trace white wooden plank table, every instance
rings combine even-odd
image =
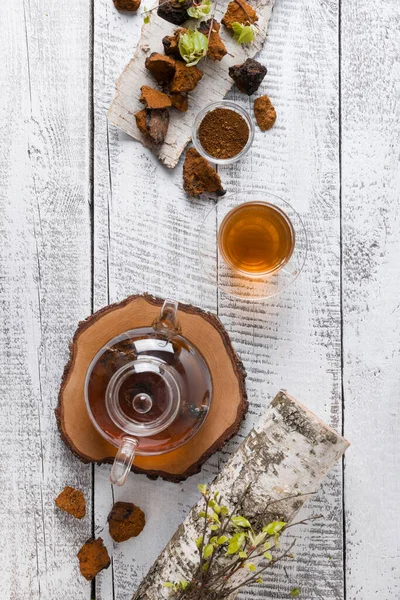
[[[302,599],[389,600],[400,598],[400,433],[400,267],[400,3],[396,0],[277,0],[261,59],[269,69],[261,91],[270,95],[279,115],[275,127],[265,135],[257,131],[254,146],[247,158],[220,172],[229,192],[268,190],[290,201],[303,217],[311,240],[307,266],[296,284],[285,293],[261,305],[247,305],[220,295],[202,276],[197,257],[197,229],[210,202],[185,198],[181,183],[181,162],[173,172],[161,167],[148,150],[107,124],[106,115],[116,78],[132,54],[141,27],[141,17],[117,12],[111,0],[82,1],[18,0],[0,5],[0,113],[1,117],[0,162],[0,289],[1,311],[0,356],[0,437],[3,449],[0,460],[0,598],[6,600],[129,600],[136,586],[197,497],[197,483],[211,479],[279,388],[283,386],[346,436],[353,443],[343,464],[328,478],[308,510],[324,513],[324,519],[298,531],[297,558],[285,571],[277,567],[261,587],[243,592],[240,599],[287,599],[291,588],[300,586]],[[132,475],[124,488],[113,491],[108,481],[109,468],[81,464],[59,440],[53,412],[70,339],[79,319],[109,302],[143,290],[193,303],[219,314],[247,368],[250,413],[238,436],[205,464],[200,474],[179,485]],[[148,523],[141,537],[114,547],[103,525],[114,500],[133,500],[147,511]],[[75,553],[89,536],[102,534],[112,554],[112,565],[90,586],[79,574]],[[88,516],[74,523],[55,509],[54,498],[67,483],[82,488],[88,500]],[[250,101],[233,90],[230,97],[250,108]]]

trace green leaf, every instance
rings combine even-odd
[[[255,572],[256,570],[256,565],[253,563],[247,563],[243,566],[252,572]]]
[[[220,506],[218,504],[215,500],[210,500],[209,503],[210,507],[214,510],[216,514],[220,514],[221,510]]]
[[[185,590],[188,587],[189,583],[189,582],[181,580],[178,585],[181,590]]]
[[[243,551],[239,551],[241,552],[238,552],[238,556],[243,559],[246,558],[247,558],[247,553]]]
[[[198,484],[198,489],[203,495],[207,493],[207,485],[205,484]]]
[[[234,37],[240,44],[245,44],[249,43],[253,41],[255,36],[255,29],[254,25],[244,25],[235,21],[232,26]]]
[[[143,20],[144,24],[146,24],[150,23],[150,10],[149,12],[145,5],[144,4],[144,15],[145,15]]]
[[[256,579],[256,583],[262,584],[263,583],[263,579],[260,577]]]
[[[196,64],[207,54],[208,46],[208,38],[196,29],[192,30],[188,29],[186,33],[180,35],[178,46],[180,54],[183,59],[187,64],[186,66],[192,66]]]
[[[173,588],[174,586],[175,585],[171,582],[164,582],[163,585],[163,587],[168,588]]]
[[[220,545],[221,545],[227,542],[230,539],[225,535],[221,535],[217,540],[217,544]]]
[[[280,534],[278,533],[276,533],[274,537],[275,547],[278,548],[280,547]]]
[[[271,553],[269,552],[264,552],[263,556],[268,560],[273,560],[273,557]]]
[[[241,532],[236,534],[229,540],[229,543],[226,555],[227,554],[228,555],[234,554],[239,551],[242,547],[245,541],[245,533]]]
[[[264,543],[263,548],[266,551],[270,550],[272,546],[270,542],[269,543],[268,541]]]
[[[202,546],[203,542],[203,536],[201,536],[195,539],[195,543],[198,549]]]
[[[229,514],[229,509],[225,506],[220,506],[220,514],[224,516],[228,516]]]
[[[260,533],[256,535],[253,539],[253,545],[255,546],[259,546],[264,540],[267,534],[264,532],[260,532]]]
[[[215,522],[220,523],[218,515],[214,512],[213,511],[210,515],[211,519]]]
[[[293,597],[299,597],[300,595],[300,588],[296,587],[297,588],[293,588],[290,592],[290,596]]]
[[[205,559],[210,557],[212,554],[214,550],[214,548],[211,544],[207,544],[204,549],[203,552],[203,556]]]
[[[198,514],[199,517],[204,518],[206,517],[206,515],[205,511],[200,511]]]
[[[214,537],[211,537],[209,541],[210,541],[210,544],[215,545],[217,541],[217,536],[212,536]]]
[[[244,528],[251,528],[251,525],[249,521],[245,518],[241,516],[236,516],[232,518],[232,523],[237,526]]]
[[[219,530],[220,526],[216,524],[210,525],[210,530],[215,531]]]
[[[208,562],[207,564],[206,562],[202,567],[202,571],[205,572],[208,570],[209,566]]]
[[[280,521],[276,521],[268,524],[264,527],[262,531],[272,536],[280,532],[287,524],[288,523]]]
[[[212,4],[211,0],[201,0],[201,2],[197,4],[198,3],[193,3],[193,5],[189,8],[187,10],[188,15],[193,18],[198,19],[202,18],[210,13]]]

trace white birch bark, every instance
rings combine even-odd
[[[189,108],[185,114],[171,109],[169,126],[165,142],[159,147],[151,145],[137,128],[134,114],[144,107],[139,101],[141,85],[156,87],[155,81],[145,66],[145,60],[153,52],[163,53],[162,40],[164,36],[171,35],[177,27],[159,17],[154,10],[151,14],[151,22],[143,26],[140,38],[134,55],[117,81],[117,90],[108,113],[109,121],[150,148],[167,167],[171,168],[175,167],[183,150],[191,138],[191,130],[196,114],[209,103],[222,100],[234,83],[227,72],[230,66],[243,63],[248,57],[253,57],[261,50],[267,34],[268,24],[275,0],[262,0],[256,6],[259,31],[253,43],[246,45],[238,44],[227,29],[221,26],[220,34],[228,53],[220,62],[206,59],[197,65],[204,73],[203,77],[196,88],[189,96]],[[227,2],[220,3],[216,0],[215,18],[220,22],[226,10]],[[190,19],[187,23],[195,24],[196,20]]]
[[[307,498],[306,494],[314,492],[324,477],[342,456],[348,446],[348,442],[285,392],[281,391],[274,399],[265,415],[247,437],[210,486],[211,493],[219,491],[224,504],[231,510],[246,488],[250,485],[241,513],[251,521],[266,510],[267,502],[275,501],[270,510],[265,512],[265,524],[278,518],[290,523]],[[203,522],[196,514],[205,506],[201,499],[194,507],[155,562],[134,596],[132,600],[157,600],[173,597],[172,589],[163,587],[163,582],[181,580],[190,581],[198,565],[198,552],[194,540],[202,534]],[[237,572],[235,585],[249,577],[247,569]],[[297,494],[296,498],[288,498]]]

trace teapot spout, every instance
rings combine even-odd
[[[138,439],[131,437],[124,437],[116,455],[111,471],[110,478],[111,483],[118,486],[123,486],[130,471],[135,454],[136,448],[138,444]]]
[[[153,326],[155,330],[162,333],[167,336],[168,340],[179,334],[181,330],[180,327],[177,316],[178,308],[179,305],[177,301],[170,299],[166,299],[161,309],[159,317],[154,321]]]

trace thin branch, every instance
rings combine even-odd
[[[292,523],[285,526],[284,531],[285,531],[290,528],[303,524],[306,524],[311,521],[317,520],[323,518],[323,517],[322,513],[321,515],[317,515],[307,518],[306,518],[303,520]]]
[[[240,7],[246,15],[248,18],[248,20],[250,25],[254,25],[258,30],[260,29],[256,22],[253,19],[249,14],[247,10],[243,5],[243,4],[241,0],[235,0],[235,1]]]
[[[140,13],[139,12],[140,16],[145,16],[149,13],[153,12],[153,11],[158,9],[159,5],[157,3],[156,5],[149,9],[144,10],[144,11]]]
[[[239,585],[232,589],[228,590],[226,594],[221,598],[226,597],[235,592],[241,588],[247,585],[251,585],[251,584],[256,582],[256,581],[263,572],[278,562],[289,556],[296,542],[294,540],[286,552],[269,563],[252,576],[246,580],[240,583]]]

